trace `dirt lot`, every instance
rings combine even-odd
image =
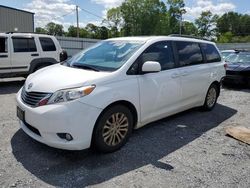
[[[22,85],[24,81],[10,81],[6,82],[0,81],[0,183],[0,187],[77,187],[91,186],[98,187],[246,187],[250,188],[250,146],[225,136],[224,127],[229,125],[234,126],[240,125],[250,127],[250,90],[242,89],[231,90],[223,89],[216,108],[211,112],[202,112],[197,109],[193,109],[151,124],[141,129],[135,131],[128,144],[119,151],[111,154],[99,154],[89,151],[72,152],[59,150],[48,147],[30,139],[19,127],[17,119],[15,115],[15,94]]]

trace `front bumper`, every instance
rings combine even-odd
[[[17,99],[17,104],[25,113],[25,122],[20,120],[20,125],[24,132],[34,139],[49,146],[61,149],[72,150],[80,150],[85,149],[90,147],[91,143],[93,129],[96,121],[102,110],[102,109],[78,102],[77,100],[69,102],[43,106],[34,108],[27,106],[29,105],[24,104],[21,98],[21,90],[17,93],[16,101]],[[60,138],[56,133],[68,133],[74,138],[70,142],[65,139]]]

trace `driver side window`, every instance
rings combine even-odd
[[[154,44],[153,44],[145,50],[141,56],[142,63],[146,62],[147,61],[155,61],[159,62],[161,66],[161,71],[166,70],[174,68],[175,66],[172,49],[171,44],[170,42],[158,42]]]

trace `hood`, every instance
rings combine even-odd
[[[232,71],[243,71],[250,70],[250,64],[244,63],[231,63],[227,64],[227,70]]]
[[[89,70],[80,69],[74,68],[69,67],[58,64],[56,64],[37,71],[29,76],[26,81],[25,84],[25,90],[29,92],[41,92],[52,93],[59,90],[64,89],[84,86],[88,85],[95,84],[94,81],[98,79],[101,79],[112,73],[104,72],[97,72]]]

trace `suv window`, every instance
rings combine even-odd
[[[200,47],[198,43],[190,42],[176,41],[176,45],[179,59],[180,66],[187,66],[199,64],[203,63],[203,59],[202,54]]]
[[[8,51],[7,38],[4,37],[0,37],[0,53],[7,53]]]
[[[201,43],[201,47],[203,51],[204,52],[206,57],[207,63],[220,62],[221,60],[220,54],[219,53],[215,47],[214,45],[205,43]]]
[[[35,38],[28,38],[16,37],[12,37],[13,42],[14,52],[36,52],[37,50],[36,45],[34,39]]]
[[[54,43],[52,39],[47,37],[39,37],[39,38],[43,51],[56,51],[56,48]]]
[[[145,50],[141,56],[142,60],[142,64],[143,63],[147,61],[156,61],[160,63],[161,65],[162,70],[165,70],[170,69],[175,67],[175,64],[172,51],[172,47],[170,42],[158,42],[154,44],[153,44]]]

